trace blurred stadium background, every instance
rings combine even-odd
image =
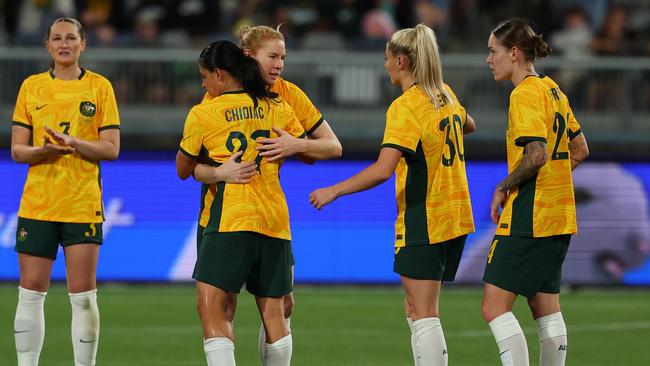
[[[199,332],[190,286],[171,286],[172,282],[189,283],[195,256],[195,223],[199,194],[198,183],[178,181],[173,161],[187,110],[203,96],[196,62],[200,49],[215,39],[233,39],[232,31],[244,24],[282,24],[289,52],[283,77],[299,85],[319,108],[343,143],[343,159],[306,166],[290,159],[283,168],[282,181],[291,211],[297,287],[295,364],[406,365],[409,357],[407,328],[402,322],[399,280],[392,272],[392,235],[395,212],[393,183],[341,200],[317,213],[308,203],[309,191],[350,176],[370,163],[379,151],[386,109],[400,91],[389,83],[382,66],[385,39],[396,29],[423,22],[436,30],[442,50],[445,79],[478,123],[478,131],[466,138],[467,165],[477,231],[468,241],[457,282],[470,288],[442,293],[443,317],[454,364],[496,364],[496,358],[484,358],[481,353],[495,354],[496,349],[479,316],[480,293],[477,289],[494,226],[489,222],[488,207],[493,187],[506,175],[504,133],[510,83],[495,84],[485,64],[487,35],[499,20],[514,15],[533,19],[557,53],[539,63],[538,70],[553,77],[567,94],[590,145],[591,158],[574,172],[580,233],[574,237],[564,270],[566,286],[608,286],[604,289],[570,292],[565,297],[565,317],[577,327],[569,358],[579,365],[650,365],[650,357],[640,344],[650,336],[650,220],[648,212],[650,193],[650,0],[328,0],[179,0],[175,1],[121,0],[0,0],[0,118],[0,227],[0,302],[0,365],[13,364],[11,325],[18,268],[14,251],[15,217],[27,168],[10,161],[10,121],[18,89],[25,76],[47,69],[50,58],[41,45],[48,24],[61,14],[80,18],[90,39],[81,65],[107,77],[114,85],[122,120],[122,152],[119,161],[102,164],[107,218],[98,278],[106,282],[120,282],[119,286],[107,286],[100,298],[105,323],[100,361],[107,365],[161,365],[200,364]],[[242,299],[238,350],[241,364],[253,364],[257,323],[252,303]],[[49,318],[46,345],[47,365],[67,364],[67,320]],[[46,308],[65,308],[64,289],[55,286]],[[61,258],[53,269],[56,281],[66,278]],[[452,345],[462,341],[475,344],[466,352]],[[329,285],[390,285],[382,288],[324,286]],[[165,352],[152,351],[156,342],[168,345]],[[526,324],[532,332],[529,345],[537,344],[531,322]],[[155,311],[134,311],[129,302]],[[122,286],[127,283],[154,283],[158,285]],[[155,354],[142,355],[137,344]],[[621,348],[633,349],[621,360]],[[605,331],[594,325],[606,321]]]

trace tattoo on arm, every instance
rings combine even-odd
[[[497,186],[497,189],[503,192],[506,192],[512,188],[520,185],[535,176],[540,168],[546,163],[547,155],[545,143],[540,141],[530,141],[524,148],[525,153],[520,163],[516,169]]]

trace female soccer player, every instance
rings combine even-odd
[[[257,149],[261,151],[260,155],[270,161],[277,161],[292,155],[297,155],[307,162],[338,157],[342,154],[341,144],[327,122],[302,90],[294,84],[281,78],[286,52],[284,37],[280,31],[267,26],[244,27],[239,30],[240,46],[246,54],[258,61],[264,79],[271,89],[292,107],[296,115],[307,134],[308,138],[297,138],[276,127],[272,130],[278,135],[277,137],[258,140]],[[221,181],[244,184],[249,182],[254,173],[254,165],[249,162],[238,163],[234,160],[240,157],[234,157],[218,168],[200,164],[195,169],[195,178],[204,183],[211,184]],[[284,300],[286,322],[289,327],[294,303],[293,293],[289,293]],[[260,328],[258,350],[263,361],[264,355],[266,336],[263,324]],[[211,198],[204,185],[202,197],[202,205]],[[201,239],[204,224],[200,222],[198,230],[198,243]],[[207,92],[204,101],[212,98]],[[230,308],[235,306],[234,300]]]
[[[19,92],[13,117],[11,154],[15,162],[30,164],[18,214],[16,241],[20,271],[19,299],[15,320],[15,340],[19,365],[37,365],[44,338],[44,301],[50,282],[51,269],[60,243],[65,251],[67,283],[72,309],[72,340],[76,365],[94,365],[99,338],[99,314],[97,304],[96,275],[99,247],[102,242],[102,223],[104,219],[99,164],[100,160],[114,160],[118,157],[120,142],[118,110],[112,86],[104,77],[79,67],[79,58],[86,46],[84,31],[80,23],[73,18],[59,18],[49,27],[45,45],[52,58],[52,69],[29,77],[24,81]]]
[[[382,147],[376,162],[355,176],[329,187],[318,189],[310,194],[310,201],[315,208],[320,209],[340,196],[365,190],[381,184],[396,172],[396,195],[398,206],[398,215],[395,227],[395,254],[394,271],[399,274],[405,291],[414,357],[418,365],[446,365],[448,359],[446,345],[439,318],[438,301],[442,281],[453,281],[467,236],[474,228],[465,165],[463,134],[474,130],[475,124],[450,89],[443,81],[440,57],[434,32],[429,28],[421,24],[413,28],[404,29],[393,34],[386,47],[385,67],[392,83],[401,87],[404,93],[392,103],[386,114],[386,125]]]
[[[248,291],[256,296],[258,308],[267,332],[265,365],[290,365],[292,338],[284,319],[283,297],[291,292],[291,257],[288,209],[279,181],[279,163],[265,160],[254,147],[257,139],[272,137],[274,125],[295,137],[304,136],[304,130],[289,105],[268,89],[256,61],[234,44],[226,41],[217,41],[202,51],[199,60],[199,70],[203,79],[203,85],[213,98],[192,108],[185,122],[183,138],[176,160],[178,176],[185,180],[193,173],[201,151],[205,148],[212,165],[219,165],[240,151],[242,160],[255,162],[256,173],[247,184],[232,184],[223,181],[209,186],[213,199],[203,208],[208,214],[193,276],[197,280],[198,308],[204,332],[204,348],[209,365],[234,365],[234,337],[228,309],[230,298],[238,293],[245,282]]]
[[[499,24],[489,37],[487,62],[496,81],[510,80],[516,88],[511,92],[506,142],[509,175],[496,187],[490,207],[491,217],[497,228],[488,256],[483,279],[485,283],[482,312],[494,335],[499,348],[502,365],[529,365],[528,350],[522,329],[511,311],[517,295],[526,296],[533,318],[537,320],[540,342],[540,364],[544,366],[553,365],[564,365],[567,343],[567,332],[560,309],[559,296],[562,265],[569,245],[570,235],[577,232],[574,192],[571,171],[589,155],[586,140],[564,94],[553,80],[535,72],[534,59],[546,56],[550,51],[549,47],[524,19],[511,19]],[[499,215],[499,206],[504,208]]]

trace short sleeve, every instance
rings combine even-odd
[[[29,129],[33,128],[31,117],[27,112],[27,81],[24,81],[21,86],[17,98],[13,116],[12,118],[13,122],[12,124],[24,127]]]
[[[322,123],[324,119],[319,110],[314,105],[306,94],[297,86],[287,81],[282,81],[286,84],[284,93],[280,92],[280,96],[289,103],[299,121],[308,135],[312,134]]]
[[[305,137],[305,130],[296,115],[292,107],[287,103],[283,102],[284,106],[284,111],[283,122],[284,130],[290,134],[296,137]]]
[[[204,133],[203,127],[193,108],[187,116],[184,126],[183,136],[180,145],[180,151],[190,158],[194,160],[198,159],[203,145]]]
[[[568,121],[567,120],[568,128],[568,135],[569,139],[572,139],[576,137],[582,133],[581,128],[581,126],[575,117],[575,116],[571,108],[569,106]]]
[[[105,82],[100,93],[99,120],[99,129],[100,131],[108,129],[119,129],[120,121],[118,109],[114,91],[112,85],[107,79]]]
[[[527,90],[523,90],[512,94],[510,99],[509,122],[510,135],[514,137],[514,143],[518,146],[523,147],[527,142],[534,141],[541,141],[546,143],[548,133],[545,120],[545,111],[543,106],[540,101],[540,96],[532,91]]]
[[[410,108],[400,103],[393,102],[386,113],[386,124],[383,141],[381,146],[395,148],[401,151],[405,154],[414,155],[421,138],[421,128],[415,116]]]

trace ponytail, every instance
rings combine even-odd
[[[409,28],[400,30],[393,34],[388,43],[388,49],[395,55],[400,54],[406,56],[409,61],[414,80],[423,90],[437,109],[447,104],[453,104],[453,99],[444,85],[440,55],[435,34],[430,28],[422,24],[418,24],[415,28]]]

